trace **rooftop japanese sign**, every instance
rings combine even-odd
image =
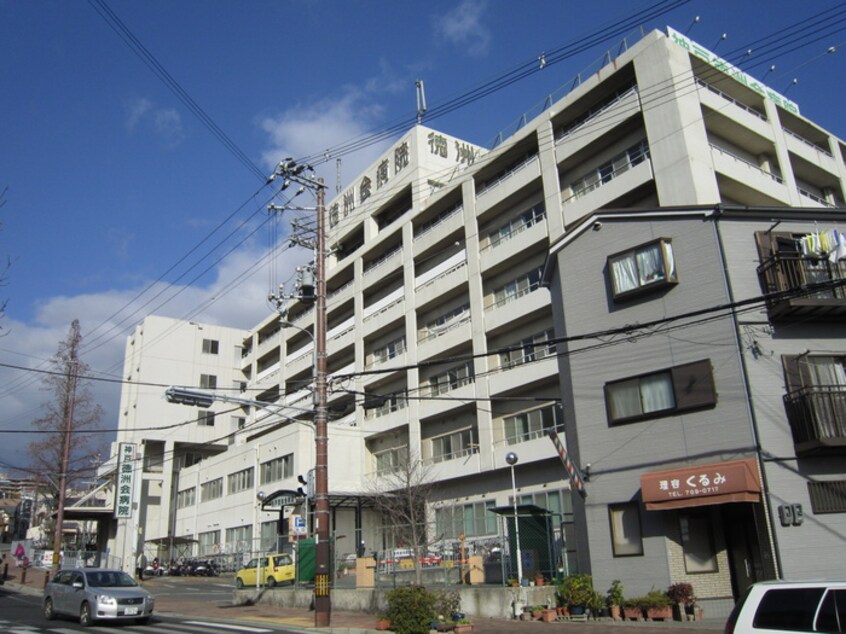
[[[761,488],[756,461],[751,458],[742,460],[691,466],[676,469],[646,473],[641,478],[642,498],[648,509],[655,510],[732,502],[756,502],[760,500]]]
[[[714,68],[721,71],[756,92],[792,113],[799,114],[798,105],[768,87],[738,68],[707,49],[694,42],[684,35],[668,27],[668,35],[674,42]]]
[[[118,451],[118,465],[116,478],[115,501],[115,517],[120,520],[132,517],[132,507],[134,488],[134,483],[136,475],[136,446],[132,443],[120,443]]]

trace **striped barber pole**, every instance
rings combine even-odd
[[[550,429],[549,435],[555,447],[569,477],[572,485],[579,493],[584,498],[588,497],[584,484],[583,476],[576,465],[569,456],[563,443],[556,432]]]

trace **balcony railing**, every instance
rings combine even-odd
[[[818,452],[839,453],[846,453],[846,386],[807,386],[783,396],[798,455]]]
[[[773,319],[789,317],[800,317],[835,318],[846,315],[846,260],[832,262],[824,258],[814,258],[795,253],[779,253],[764,261],[757,269],[766,293],[775,293],[799,290],[808,284],[814,289],[806,293],[799,293],[785,297],[770,298],[767,303],[769,315]]]

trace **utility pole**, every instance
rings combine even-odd
[[[78,370],[78,350],[80,339],[79,329],[75,329],[70,340],[69,353],[69,361],[67,365],[67,391],[63,409],[64,429],[62,433],[62,456],[58,490],[58,505],[54,535],[52,565],[52,572],[56,572],[59,568],[60,555],[62,547],[62,541],[68,470],[69,466],[70,444],[76,398],[76,390]]]
[[[270,179],[283,178],[282,192],[294,182],[302,186],[299,193],[305,188],[314,191],[317,199],[316,216],[316,234],[314,242],[314,290],[311,296],[303,288],[301,301],[313,300],[315,304],[314,319],[315,369],[314,376],[314,416],[316,452],[315,457],[315,508],[316,568],[314,598],[315,612],[314,627],[328,627],[331,621],[330,570],[331,566],[329,537],[330,533],[330,513],[328,479],[328,432],[326,336],[327,332],[326,287],[325,185],[323,178],[303,175],[306,171],[313,175],[313,169],[306,165],[298,165],[291,159],[285,159],[277,167]]]

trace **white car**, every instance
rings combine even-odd
[[[736,604],[730,615],[725,627],[725,634],[774,634],[819,632],[832,633],[846,632],[846,581],[770,581],[753,584]]]
[[[61,614],[78,618],[82,627],[87,627],[97,620],[120,621],[132,620],[138,623],[147,623],[153,614],[154,604],[153,596],[137,584],[133,578],[123,571],[106,569],[64,569],[57,572],[53,578],[47,583],[44,590],[43,609],[44,617],[49,620]]]

